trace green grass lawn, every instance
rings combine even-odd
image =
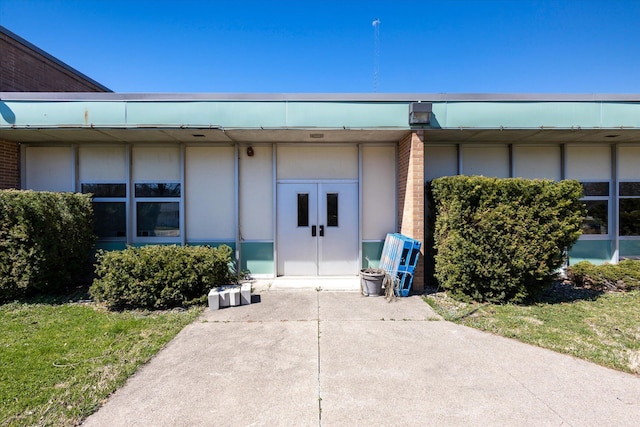
[[[569,285],[562,285],[563,289],[557,289],[542,296],[539,301],[528,305],[506,305],[463,303],[454,300],[443,293],[436,293],[425,297],[426,302],[447,320],[571,355],[629,373],[640,374],[640,291],[600,294],[583,290],[576,290],[572,293]]]
[[[143,312],[136,311],[110,312],[94,304],[74,303],[58,304],[12,303],[0,307],[0,425],[75,425],[97,409],[103,400],[125,382],[132,373],[155,354],[185,326],[194,320],[203,309],[195,308],[185,311]]]

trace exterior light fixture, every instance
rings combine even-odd
[[[428,102],[415,102],[410,104],[409,115],[409,125],[429,125],[432,112],[432,103]]]
[[[322,133],[311,133],[309,136],[314,139],[320,139],[324,137],[324,134]]]
[[[250,145],[247,149],[247,156],[252,157],[254,156],[254,151],[252,147]]]

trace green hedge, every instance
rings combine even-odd
[[[90,196],[81,194],[40,192],[12,190],[1,190],[0,195],[0,302],[45,293],[56,293],[70,286],[76,285],[87,271],[95,238],[93,231],[93,211]]]
[[[579,200],[582,196],[582,188],[578,181],[567,181],[555,182],[547,180],[503,179],[467,176],[437,178],[432,183],[432,191],[436,206],[435,245],[435,276],[442,287],[458,297],[470,298],[477,301],[500,302],[520,302],[540,291],[554,279],[554,272],[563,265],[565,250],[571,247],[580,235],[585,212],[584,204]]]
[[[567,271],[567,276],[572,282],[578,286],[604,291],[605,290],[625,290],[640,289],[640,261],[636,260],[624,260],[616,264],[593,265],[587,261],[581,262],[569,267]]]
[[[140,247],[130,247],[121,251],[98,251],[96,270],[97,276],[89,291],[96,300],[105,302],[109,308],[116,309],[130,308],[159,309],[183,307],[204,302],[211,287],[234,283],[235,279],[230,266],[232,249],[225,245],[215,248],[204,246],[170,246],[151,245]]]

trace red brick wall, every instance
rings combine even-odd
[[[20,151],[18,143],[4,141],[0,141],[0,189],[20,188],[20,172],[19,168],[20,162]]]
[[[4,33],[0,32],[0,92],[22,91],[27,92],[105,92],[105,88],[96,83],[86,79],[61,65],[50,58]]]
[[[398,156],[398,210],[399,228],[400,233],[417,240],[423,243],[419,260],[413,279],[413,289],[417,292],[423,292],[425,283],[424,268],[424,238],[425,234],[424,221],[424,150],[422,136],[414,132],[399,143]]]

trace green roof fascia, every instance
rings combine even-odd
[[[0,128],[40,128],[73,127],[134,128],[157,127],[173,128],[186,127],[200,128],[291,129],[301,128],[350,129],[409,129],[408,114],[411,98],[375,100],[341,99],[283,99],[275,96],[268,100],[224,99],[145,99],[141,94],[139,98],[109,99],[120,94],[101,95],[101,99],[41,99],[7,98],[5,93],[0,101]],[[532,129],[536,128],[563,129],[640,128],[640,101],[634,100],[604,99],[550,99],[494,99],[490,96],[477,96],[478,99],[436,99],[431,101],[427,98],[419,98],[424,102],[432,102],[431,128],[452,129]]]
[[[109,127],[113,128],[164,127],[205,127],[265,129],[300,128],[358,129],[391,128],[408,129],[408,102],[361,102],[247,101],[38,101],[9,100],[0,102],[0,128],[14,127],[18,128],[59,127]]]
[[[466,128],[477,129],[530,129],[534,128],[565,129],[579,128],[583,129],[616,128],[640,128],[640,102],[622,102],[606,101],[572,102],[556,101],[542,102],[538,101],[530,102],[509,101],[487,102],[473,102],[434,102],[431,124],[432,128],[451,129],[462,129]]]

